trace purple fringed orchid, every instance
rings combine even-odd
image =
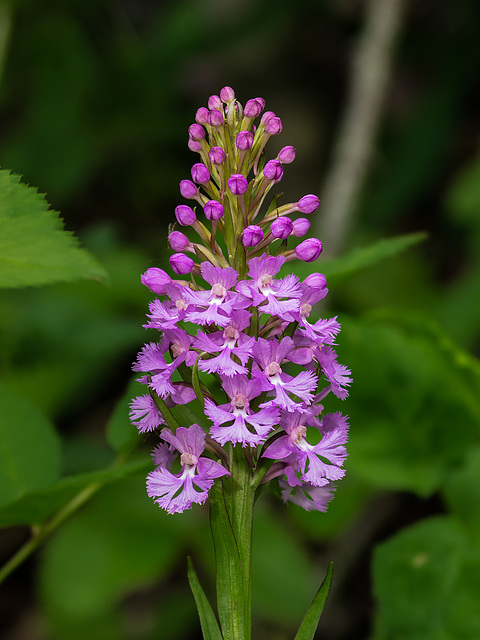
[[[147,476],[147,492],[150,497],[154,497],[156,502],[170,514],[181,512],[191,507],[193,503],[203,504],[215,479],[230,474],[222,465],[209,458],[201,457],[205,447],[206,435],[203,429],[196,423],[187,428],[179,427],[175,436],[169,429],[164,429],[161,434],[162,439],[176,449],[180,454],[181,472],[173,475],[166,467],[167,460],[163,454],[161,465]]]

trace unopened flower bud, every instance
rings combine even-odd
[[[174,272],[180,275],[184,275],[190,273],[192,270],[194,265],[194,261],[188,256],[182,253],[174,253],[169,259],[170,264]]]
[[[174,231],[169,234],[168,239],[171,249],[176,252],[180,252],[185,250],[190,244],[190,242],[186,235],[179,231]]]
[[[248,183],[245,177],[241,174],[233,174],[227,181],[229,189],[233,195],[243,195],[247,191],[248,187]]]
[[[247,101],[245,105],[244,112],[244,116],[250,118],[254,118],[258,116],[262,112],[265,105],[265,101],[261,98],[256,98]]]
[[[320,240],[316,238],[309,238],[304,241],[297,246],[295,250],[296,256],[301,260],[307,262],[312,262],[316,260],[319,256],[322,250],[322,244]]]
[[[203,125],[208,124],[208,116],[209,110],[205,107],[199,107],[201,108],[197,109],[195,120],[199,125]]]
[[[204,204],[204,213],[207,219],[212,221],[221,219],[224,214],[224,209],[223,205],[219,202],[215,200],[210,200]]]
[[[188,147],[191,151],[195,152],[199,153],[198,152],[202,151],[202,148],[199,142],[196,141],[189,138],[188,143]]]
[[[218,95],[213,95],[209,97],[208,102],[208,107],[210,110],[215,109],[221,109],[222,107],[222,101]]]
[[[306,277],[303,283],[309,286],[309,287],[322,289],[325,288],[327,283],[325,275],[320,273],[313,273]]]
[[[276,116],[272,116],[274,117],[269,118],[265,125],[265,132],[271,135],[276,135],[282,132],[283,126],[281,119]]]
[[[312,212],[316,211],[319,205],[319,198],[315,195],[309,194],[304,196],[298,201],[297,205],[300,212],[307,214],[314,213]]]
[[[234,100],[235,99],[235,95],[234,91],[231,87],[227,86],[221,89],[220,93],[220,97],[221,101],[227,104]]]
[[[267,123],[272,117],[276,117],[274,112],[270,111],[267,111],[262,115],[261,122],[262,123],[266,125]]]
[[[224,124],[224,116],[222,112],[218,109],[212,109],[209,113],[208,120],[210,125],[214,127],[219,127]]]
[[[190,140],[199,141],[205,138],[205,131],[203,127],[199,124],[191,124],[188,130]]]
[[[310,221],[305,218],[297,218],[293,223],[293,229],[292,234],[296,237],[303,237],[308,231],[311,225]]]
[[[251,149],[253,142],[254,137],[252,133],[248,131],[240,131],[236,138],[236,146],[239,150],[243,151]]]
[[[264,236],[262,229],[256,225],[250,225],[245,228],[242,234],[242,242],[245,247],[255,247],[260,243]]]
[[[182,180],[180,183],[180,192],[183,197],[187,199],[191,199],[195,198],[198,194],[198,189],[196,185],[192,181],[188,180]]]
[[[266,179],[275,181],[276,182],[280,181],[283,175],[283,171],[282,164],[277,160],[269,160],[266,164],[263,170],[263,174]]]
[[[278,154],[277,159],[283,164],[289,164],[293,162],[295,158],[295,148],[289,145],[282,148]]]
[[[212,164],[219,165],[224,163],[226,158],[224,150],[220,147],[214,146],[209,150],[208,155],[210,160]]]
[[[273,236],[280,239],[284,240],[290,236],[293,230],[293,224],[290,218],[286,217],[280,217],[276,219],[271,223],[270,230]]]
[[[191,173],[193,181],[198,184],[203,184],[207,183],[210,179],[210,174],[206,166],[202,163],[197,163],[192,166]]]
[[[196,220],[196,215],[194,211],[190,207],[186,205],[178,205],[175,209],[175,215],[177,220],[180,225],[185,226],[189,226],[193,224]]]
[[[145,273],[141,275],[141,283],[147,287],[151,291],[157,295],[161,295],[165,294],[164,286],[172,283],[172,278],[163,270],[159,268],[153,267],[148,269]]]

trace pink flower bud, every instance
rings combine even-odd
[[[206,166],[202,163],[197,163],[192,166],[191,173],[193,181],[198,184],[203,184],[207,183],[210,179],[210,174]]]
[[[322,289],[326,287],[326,278],[324,274],[318,273],[313,273],[306,277],[303,283],[309,286],[309,287]]]
[[[200,143],[191,139],[189,139],[188,142],[188,147],[191,151],[199,153],[202,149]]]
[[[236,138],[236,147],[242,151],[251,149],[253,142],[254,137],[252,133],[248,131],[240,131]]]
[[[192,270],[194,265],[194,261],[189,257],[181,253],[174,253],[169,259],[170,264],[174,272],[179,275],[184,275],[190,273]]]
[[[208,220],[213,221],[218,220],[222,218],[224,214],[224,209],[223,205],[219,202],[215,200],[210,200],[204,204],[204,214]]]
[[[188,246],[189,248],[190,243],[189,239],[182,232],[178,231],[174,231],[169,234],[168,239],[170,246],[173,251],[178,252],[184,251]]]
[[[277,135],[282,131],[283,127],[282,120],[278,117],[274,116],[269,118],[265,125],[265,132],[271,135]]]
[[[254,118],[258,116],[262,112],[265,105],[265,101],[261,98],[256,98],[247,101],[245,105],[244,112],[244,116],[250,118]]]
[[[267,111],[262,115],[261,122],[262,123],[266,125],[267,123],[272,117],[276,117],[274,112],[270,111]]]
[[[180,225],[185,226],[189,226],[193,224],[196,220],[196,216],[194,211],[190,207],[186,205],[178,205],[175,209],[175,215],[177,220]]]
[[[222,109],[222,102],[219,96],[217,95],[213,95],[209,97],[208,102],[208,106],[209,110],[216,109]]]
[[[290,236],[293,230],[293,224],[290,218],[286,217],[280,217],[276,219],[271,223],[270,230],[273,236],[280,239],[284,240]]]
[[[305,218],[297,218],[293,223],[293,232],[292,232],[295,237],[303,237],[308,231],[311,225],[309,220]]]
[[[182,180],[180,183],[180,192],[183,197],[187,199],[191,199],[195,198],[198,194],[198,189],[192,181],[188,180]]]
[[[243,195],[247,191],[248,187],[248,183],[245,177],[241,174],[233,174],[227,181],[229,189],[233,195]]]
[[[208,116],[209,110],[205,107],[199,107],[201,108],[197,109],[195,120],[200,125],[204,125],[208,123]]]
[[[214,127],[219,127],[224,124],[224,118],[223,114],[220,110],[216,109],[214,109],[209,112],[208,120],[210,125]]]
[[[208,155],[210,160],[212,164],[219,165],[224,163],[226,158],[224,150],[220,147],[214,146],[209,150]]]
[[[223,102],[227,104],[234,100],[235,99],[235,95],[234,91],[231,87],[227,86],[223,88],[222,88],[220,92],[220,98]]]
[[[277,160],[269,160],[266,164],[263,170],[263,174],[266,179],[275,181],[276,182],[280,181],[283,175],[283,171],[282,164]]]
[[[153,267],[148,269],[145,273],[141,275],[141,283],[147,287],[151,291],[157,295],[161,295],[165,294],[164,286],[172,283],[172,278],[163,270],[159,268]]]
[[[289,164],[293,162],[295,158],[295,148],[292,146],[284,146],[280,151],[277,158],[282,164]]]
[[[322,244],[320,240],[316,238],[309,238],[298,245],[295,250],[296,256],[301,260],[307,262],[312,262],[316,260],[319,256],[322,250]]]
[[[308,194],[300,199],[297,204],[298,210],[303,213],[308,214],[312,213],[318,209],[319,203],[319,199],[316,195]]]
[[[256,225],[250,225],[245,228],[242,234],[242,242],[245,247],[254,247],[258,245],[264,236],[262,229]]]
[[[199,124],[191,124],[188,130],[190,140],[199,141],[205,138],[205,131],[203,127]]]

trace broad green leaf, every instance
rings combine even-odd
[[[31,489],[21,497],[6,504],[0,510],[0,527],[18,525],[41,524],[66,504],[76,495],[91,484],[109,484],[130,476],[136,475],[141,472],[146,472],[151,469],[152,464],[150,459],[142,458],[120,466],[105,470],[80,474],[63,478],[54,484],[41,490],[36,487]]]
[[[459,640],[477,640],[480,636],[480,610],[478,603],[480,588],[480,548],[477,541],[472,545],[463,529],[453,518],[443,516],[425,520],[399,533],[391,539],[376,548],[373,564],[374,592],[377,603],[377,612],[375,640]]]
[[[11,288],[42,285],[59,282],[67,282],[85,278],[89,278],[106,281],[107,277],[105,270],[86,250],[81,248],[73,234],[63,229],[63,223],[56,212],[50,209],[46,200],[37,190],[20,182],[20,177],[5,170],[0,170],[0,287]]]
[[[244,590],[239,551],[225,502],[222,483],[217,480],[210,491],[210,519],[215,552],[217,579],[217,608],[224,640],[237,640],[245,637],[246,628],[245,621],[245,605],[243,595]],[[232,612],[237,612],[233,616]]]
[[[46,417],[23,397],[0,384],[0,506],[5,505],[31,492],[46,488],[51,485],[58,479],[60,470],[60,442],[54,428]]]
[[[294,640],[313,640],[325,603],[329,593],[333,574],[333,563],[330,562],[326,575],[300,626]]]
[[[212,608],[201,586],[191,559],[192,558],[188,557],[188,578],[191,589],[194,596],[202,629],[204,640],[222,640],[222,635],[219,628],[218,623]]]
[[[479,536],[480,534],[480,447],[478,445],[469,449],[466,455],[466,462],[461,468],[454,470],[445,483],[443,492],[452,511],[459,516],[473,534]]]

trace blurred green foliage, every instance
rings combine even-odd
[[[40,190],[82,239],[76,245],[41,197],[25,187],[19,195],[31,198],[52,231],[42,227],[25,244],[63,234],[46,255],[58,257],[57,250],[75,251],[80,263],[75,274],[13,283],[49,286],[3,290],[0,296],[0,504],[0,522],[7,534],[0,550],[5,559],[22,543],[22,530],[7,526],[42,523],[80,491],[98,482],[103,488],[47,542],[39,560],[2,586],[0,613],[6,621],[1,637],[13,640],[32,611],[42,621],[28,629],[29,639],[182,640],[200,637],[194,604],[186,583],[186,556],[189,552],[209,597],[213,590],[213,557],[205,511],[197,507],[182,516],[166,517],[145,495],[144,478],[154,437],[138,438],[127,419],[128,399],[135,394],[129,366],[147,335],[141,326],[150,295],[139,285],[139,274],[151,265],[162,266],[166,259],[166,230],[178,199],[178,181],[186,176],[194,157],[186,148],[186,131],[198,106],[225,84],[233,86],[241,101],[261,94],[284,121],[284,135],[270,145],[294,144],[298,158],[281,183],[290,200],[316,189],[331,153],[334,132],[344,100],[350,51],[362,24],[361,4],[326,1],[263,2],[77,0],[4,0],[0,12],[1,91],[0,98],[0,164]],[[370,176],[360,199],[346,255],[324,264],[331,290],[321,314],[338,314],[343,328],[338,341],[340,360],[352,368],[355,384],[342,409],[350,415],[351,437],[346,475],[327,514],[306,513],[265,494],[259,502],[254,554],[255,631],[266,640],[290,638],[332,557],[337,568],[319,633],[326,640],[479,639],[478,621],[480,364],[480,183],[478,93],[480,7],[475,0],[411,5],[407,14]],[[88,278],[102,275],[100,263],[110,278],[106,285]]]

